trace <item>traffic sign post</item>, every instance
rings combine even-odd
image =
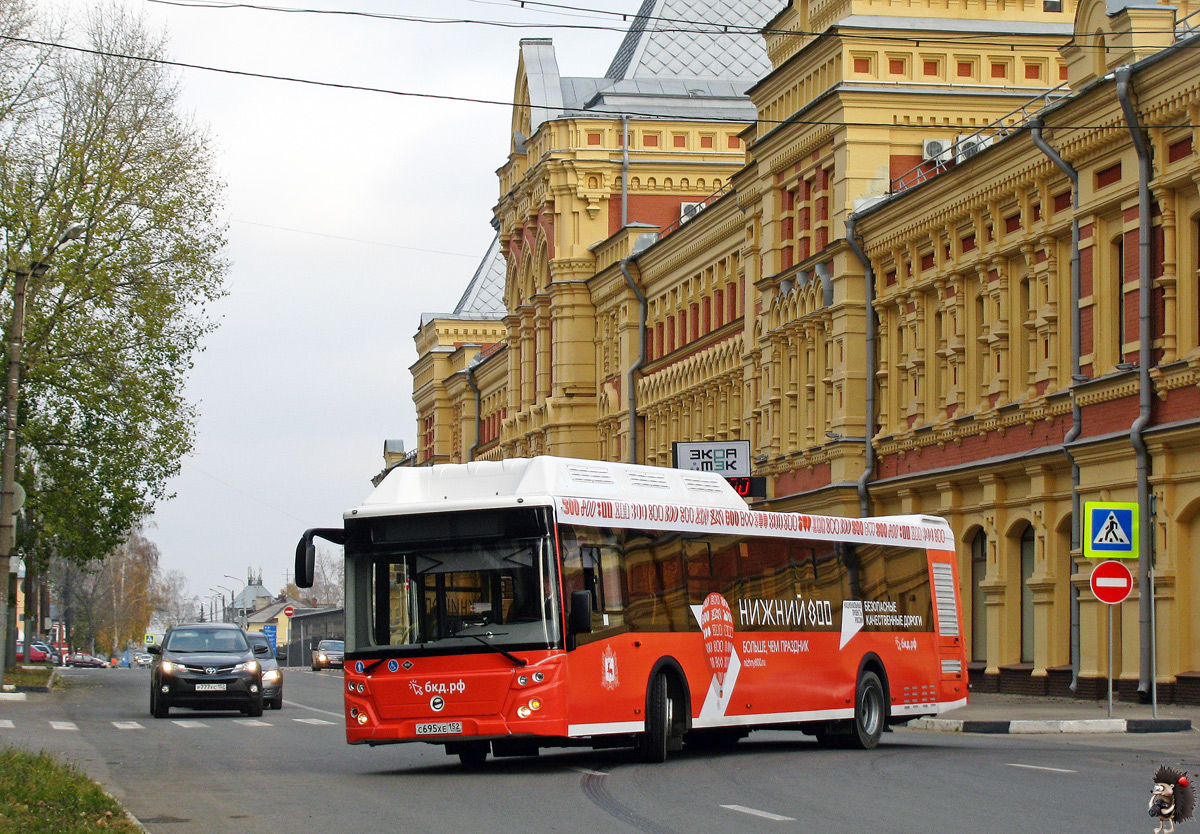
[[[1108,717],[1112,718],[1113,682],[1113,651],[1112,647],[1113,615],[1113,608],[1128,598],[1133,586],[1133,575],[1125,564],[1119,561],[1109,560],[1096,565],[1092,572],[1089,580],[1092,591],[1097,600],[1108,605]]]

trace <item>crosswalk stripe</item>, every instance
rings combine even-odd
[[[14,725],[12,721],[7,719],[0,719],[0,729],[13,729]]]
[[[120,721],[111,722],[115,728],[122,730],[135,730],[144,729],[143,725],[135,721],[124,722]]]
[[[255,719],[235,719],[235,723],[246,726],[257,727],[270,727],[274,725],[267,722]]]
[[[304,723],[312,725],[333,725],[334,722],[323,720],[325,719],[311,718],[295,718],[291,720],[301,723]]]
[[[201,721],[195,720],[173,720],[173,723],[184,728],[206,728],[208,725]]]
[[[51,727],[56,730],[69,731],[77,731],[78,729],[77,725],[69,721],[49,721]]]

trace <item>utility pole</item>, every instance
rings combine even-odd
[[[24,337],[26,295],[30,277],[40,278],[50,270],[52,257],[64,244],[81,236],[87,228],[82,224],[71,225],[58,241],[41,259],[32,261],[26,266],[8,266],[13,276],[13,310],[8,332],[9,363],[4,403],[5,413],[5,428],[2,463],[0,467],[0,574],[2,597],[0,608],[0,634],[4,647],[0,654],[0,682],[3,678],[7,655],[10,606],[15,606],[11,574],[11,560],[15,543],[16,471],[17,438],[21,355]],[[25,634],[28,649],[29,634]]]

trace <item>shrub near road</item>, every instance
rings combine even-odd
[[[38,832],[42,834],[114,834],[142,834],[142,829],[131,821],[117,802],[76,768],[64,765],[45,753],[34,754],[9,748],[0,748],[0,834],[17,834],[21,832]]]

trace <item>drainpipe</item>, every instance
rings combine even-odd
[[[474,393],[475,407],[475,440],[473,444],[468,450],[467,458],[468,462],[474,461],[477,448],[481,445],[481,392],[475,379],[473,361],[467,365],[465,372],[467,383]]]
[[[1117,94],[1128,125],[1139,163],[1139,384],[1140,394],[1139,413],[1131,428],[1131,438],[1136,454],[1137,496],[1141,520],[1139,542],[1139,611],[1140,659],[1138,693],[1143,699],[1149,697],[1157,714],[1156,670],[1154,622],[1154,586],[1152,553],[1153,528],[1150,506],[1149,472],[1150,460],[1143,433],[1151,421],[1152,394],[1150,368],[1152,359],[1151,330],[1152,278],[1151,199],[1149,183],[1152,175],[1152,164],[1150,150],[1132,101],[1131,66],[1122,66],[1115,71]]]
[[[1071,502],[1072,514],[1070,547],[1073,553],[1081,548],[1080,537],[1081,512],[1079,492],[1080,468],[1070,446],[1081,435],[1082,417],[1075,390],[1077,384],[1086,380],[1081,373],[1081,315],[1079,302],[1081,293],[1079,198],[1079,172],[1061,157],[1045,140],[1042,134],[1044,123],[1039,117],[1031,122],[1031,141],[1071,180],[1073,214],[1071,232],[1070,300],[1072,425],[1063,441],[1063,451],[1071,464],[1072,489]],[[1072,582],[1070,588],[1070,660],[1072,673],[1071,690],[1076,692],[1080,665],[1080,591]]]
[[[629,404],[629,462],[637,464],[637,408],[636,383],[637,374],[645,362],[646,330],[647,326],[647,300],[629,272],[628,265],[633,259],[632,255],[623,259],[619,263],[621,272],[638,301],[639,311],[638,334],[638,358],[629,369],[627,375],[627,396]]]
[[[623,140],[622,145],[622,177],[621,200],[621,227],[624,228],[628,223],[628,180],[630,159],[629,154],[629,115],[622,115]]]
[[[855,232],[857,217],[851,213],[846,222],[846,240],[864,268],[865,280],[866,344],[866,408],[864,434],[865,467],[857,482],[860,507],[860,516],[865,518],[871,516],[871,501],[868,485],[875,475],[876,461],[873,439],[876,432],[876,389],[878,326],[877,317],[874,310],[875,290],[875,278],[872,265],[858,241]]]

